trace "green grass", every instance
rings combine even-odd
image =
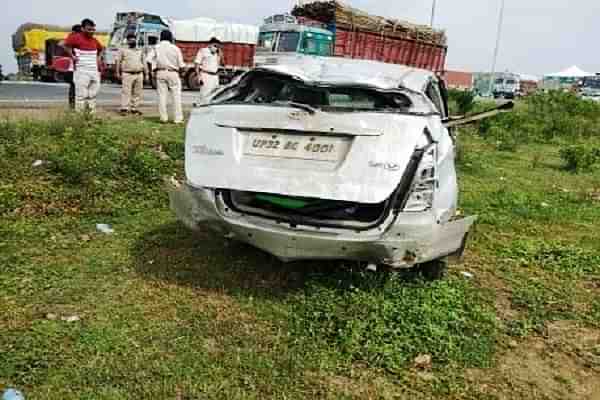
[[[562,169],[558,145],[536,144],[507,153],[497,151],[495,144],[466,133],[461,136],[460,175],[463,213],[481,216],[468,247],[465,266],[454,268],[447,280],[427,284],[413,274],[369,273],[336,263],[303,263],[283,264],[262,252],[242,244],[227,241],[208,231],[192,233],[178,223],[168,208],[168,198],[161,185],[161,175],[181,174],[183,166],[183,129],[144,120],[90,121],[71,116],[49,121],[0,121],[0,387],[16,387],[35,399],[192,398],[262,399],[267,398],[460,398],[487,399],[496,397],[473,384],[465,374],[471,370],[493,375],[498,355],[506,350],[508,341],[542,335],[552,321],[573,321],[591,329],[600,328],[600,294],[591,288],[600,283],[600,249],[598,239],[600,204],[590,193],[600,192],[600,176],[592,172],[573,174]],[[432,369],[424,379],[413,366],[414,357],[425,354],[432,356]],[[96,223],[111,223],[116,233],[107,236],[96,231]],[[37,159],[51,162],[35,169],[30,165]],[[459,271],[470,270],[476,279],[466,280]],[[65,322],[61,317],[79,316],[81,321]],[[498,306],[497,298],[506,296],[508,305]]]

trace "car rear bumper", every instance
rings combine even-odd
[[[443,224],[438,224],[432,214],[426,213],[399,214],[386,228],[380,227],[367,232],[358,232],[342,229],[320,229],[313,227],[301,227],[237,213],[222,207],[214,190],[193,188],[187,185],[181,185],[171,182],[168,186],[171,208],[185,225],[192,229],[198,229],[204,226],[265,251],[284,261],[307,259],[354,260],[385,264],[400,268],[435,260],[447,256],[462,256],[468,232],[477,218],[473,217],[454,220]]]

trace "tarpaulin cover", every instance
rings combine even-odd
[[[20,54],[35,52],[45,52],[45,44],[48,39],[63,40],[71,31],[71,27],[64,27],[49,25],[28,23],[19,27],[17,31],[13,36],[13,49]],[[109,39],[109,34],[105,32],[97,32],[95,36],[105,47],[108,43]]]
[[[259,30],[257,26],[239,24],[223,23],[207,18],[197,18],[188,20],[170,20],[169,25],[177,41],[192,42],[206,42],[214,37],[225,43],[257,44]]]

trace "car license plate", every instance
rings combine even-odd
[[[251,133],[246,138],[244,149],[244,154],[255,156],[311,160],[333,162],[340,160],[347,143],[346,139],[339,137],[329,137],[305,135],[275,134]]]

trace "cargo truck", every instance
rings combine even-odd
[[[34,80],[52,81],[62,80],[63,65],[67,64],[64,59],[66,56],[61,48],[57,44],[68,36],[71,32],[71,27],[66,27],[43,24],[27,23],[20,26],[12,37],[12,44],[18,66],[18,71],[20,75],[27,76],[32,76]],[[104,31],[97,31],[96,37],[105,47],[108,43],[109,33]]]
[[[146,55],[150,49],[152,38],[157,40],[163,30],[171,30],[175,39],[175,45],[181,49],[187,67],[181,72],[182,82],[189,89],[195,90],[200,89],[194,66],[194,60],[199,50],[207,46],[210,39],[215,37],[223,42],[223,59],[219,73],[222,83],[227,83],[236,76],[252,68],[256,44],[258,37],[258,27],[247,25],[222,23],[206,18],[199,18],[187,20],[177,20],[140,12],[126,12],[117,14],[108,49],[105,53],[105,61],[106,66],[103,79],[116,81],[115,72],[116,66],[115,62],[119,49],[126,45],[126,37],[129,32],[135,33],[138,40],[138,47],[143,49]]]
[[[313,1],[296,6],[290,14],[277,15],[267,18],[261,28],[255,61],[256,65],[272,64],[278,62],[285,62],[285,55],[292,56],[297,54],[340,57],[372,60],[415,67],[439,73],[444,72],[447,49],[447,39],[444,31],[434,30],[427,26],[419,25],[393,19],[375,16],[368,14],[337,1]]]

